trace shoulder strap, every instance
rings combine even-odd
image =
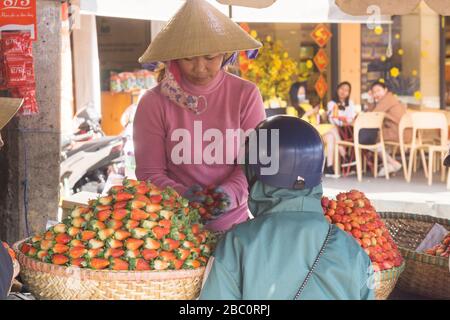
[[[318,264],[320,259],[324,252],[329,241],[329,239],[331,235],[332,226],[330,223],[329,228],[327,235],[319,252],[311,268],[308,273],[294,298],[294,300],[298,300],[299,298],[306,286]]]

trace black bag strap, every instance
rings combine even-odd
[[[294,298],[294,300],[298,300],[300,296],[305,288],[318,264],[320,259],[322,256],[325,250],[330,238],[332,229],[332,225],[330,223],[329,228],[327,235],[319,252],[312,266],[304,280],[297,293]]]

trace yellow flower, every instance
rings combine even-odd
[[[393,67],[390,71],[390,75],[395,78],[396,78],[400,75],[400,71],[397,67]]]
[[[403,49],[399,49],[398,52],[398,53],[400,56],[404,55],[404,50]]]
[[[306,66],[308,69],[312,69],[313,67],[313,62],[311,60],[307,60],[306,65]]]
[[[382,57],[381,55],[381,61],[384,62],[385,62],[387,58],[385,58],[387,57],[383,55]]]
[[[271,42],[272,41],[272,37],[268,35],[266,38],[267,43],[268,42]]]
[[[420,91],[416,91],[414,94],[414,96],[416,100],[420,100],[422,99],[422,95]]]
[[[418,74],[417,70],[414,69],[414,71],[413,69],[411,73],[413,77],[416,77]]]
[[[256,31],[255,30],[251,30],[250,35],[254,38],[256,38],[258,35]]]
[[[383,34],[383,28],[381,26],[377,26],[374,30],[374,31],[376,35],[380,35]]]

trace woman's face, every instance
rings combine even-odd
[[[350,87],[346,84],[341,86],[340,86],[338,90],[338,95],[340,100],[344,100],[348,98],[349,98],[350,92]]]
[[[375,101],[378,102],[385,96],[388,90],[379,85],[377,85],[372,88],[372,95]]]
[[[183,77],[193,84],[198,85],[206,85],[215,78],[215,77],[221,69],[224,57],[224,54],[219,54],[215,55],[211,55],[188,58],[178,60],[178,64],[180,68],[181,73]]]
[[[300,86],[297,93],[297,96],[305,96],[306,94],[305,87],[301,86]]]

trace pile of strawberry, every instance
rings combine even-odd
[[[349,191],[351,192],[338,194],[336,200],[332,200],[326,197],[322,197],[322,205],[326,219],[330,222],[346,232],[354,238],[370,257],[375,272],[389,269],[401,266],[403,259],[386,226],[369,201],[362,192],[355,190]]]
[[[7,250],[12,260],[15,261],[16,259],[16,255],[13,249],[11,249],[9,245],[5,242],[2,241],[2,243],[3,247]]]
[[[120,270],[164,270],[195,269],[205,265],[211,253],[213,242],[213,236],[201,226],[199,211],[189,206],[188,200],[181,197],[171,187],[162,190],[150,183],[125,179],[122,186],[113,186],[107,195],[90,201],[88,207],[77,207],[72,211],[70,216],[61,223],[53,226],[43,234],[32,237],[21,246],[20,251],[28,256],[43,262],[66,266],[77,266],[82,268]]]
[[[217,216],[226,211],[230,204],[229,196],[220,189],[214,186],[208,186],[208,187],[192,192],[195,200],[190,203],[192,207],[198,209],[201,218],[205,221],[211,220],[215,216]]]
[[[441,243],[431,248],[424,251],[427,254],[435,256],[446,257],[448,258],[450,255],[450,233],[448,233],[441,242]]]

